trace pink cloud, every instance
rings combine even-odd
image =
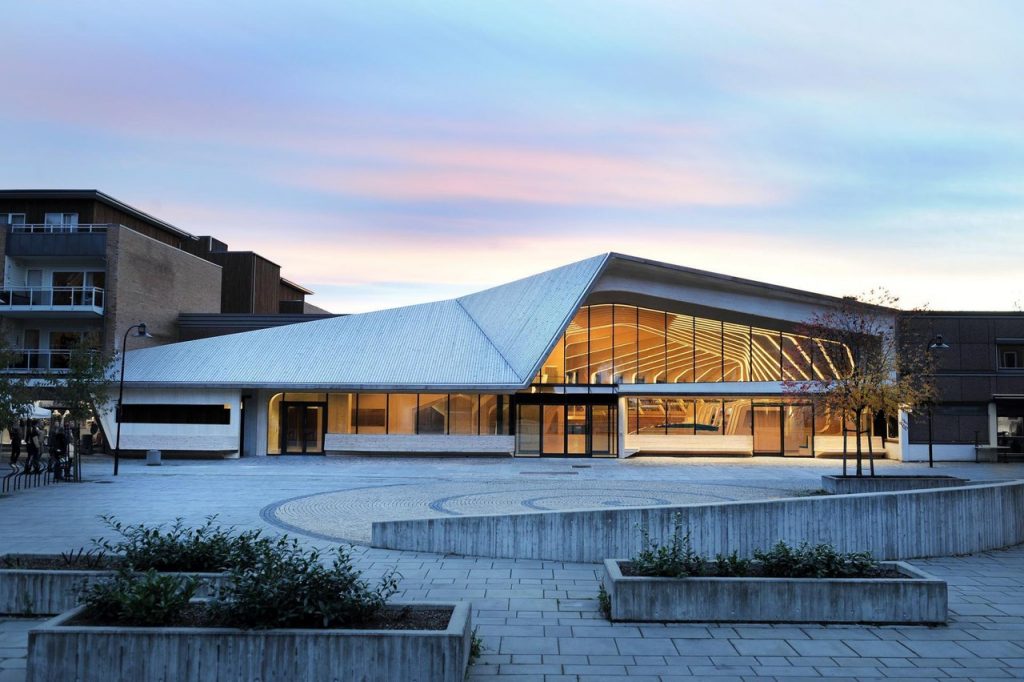
[[[281,178],[285,182],[345,195],[367,195],[383,199],[429,201],[478,200],[555,205],[623,206],[634,207],[667,206],[760,206],[780,203],[790,196],[789,189],[747,179],[723,163],[706,160],[710,152],[668,154],[655,159],[627,155],[489,144],[458,143],[447,145],[418,142],[385,140],[374,143],[354,143],[348,153],[360,160],[344,168],[332,166],[289,173]]]

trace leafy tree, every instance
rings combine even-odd
[[[830,413],[840,415],[845,426],[849,418],[856,426],[856,476],[863,476],[862,426],[877,413],[892,415],[924,405],[935,399],[936,389],[933,380],[933,354],[928,351],[927,341],[905,323],[914,315],[901,315],[901,322],[897,323],[898,297],[883,289],[875,289],[860,297],[844,297],[838,306],[813,314],[800,328],[800,333],[829,342],[835,347],[844,349],[835,363],[838,376],[830,380],[786,381],[786,391],[809,396],[816,406]],[[873,456],[870,461],[871,475],[875,475]]]
[[[112,369],[117,357],[113,355],[106,356],[97,350],[98,344],[96,336],[89,335],[82,338],[70,349],[68,371],[64,374],[50,378],[56,404],[67,410],[67,414],[79,427],[76,431],[77,437],[74,443],[76,455],[76,479],[81,480],[81,460],[79,455],[81,451],[81,427],[90,416],[105,409],[112,399]]]
[[[19,356],[9,346],[6,340],[0,335],[0,430],[6,430],[26,417],[29,405],[27,388],[24,379],[3,371],[17,362]]]

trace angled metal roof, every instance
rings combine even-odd
[[[608,253],[455,299],[289,325],[132,351],[126,356],[126,381],[136,385],[312,389],[389,390],[512,390],[527,387],[575,313],[592,291],[624,267],[639,268],[642,276],[700,283],[710,289],[730,286],[753,294],[830,307],[842,299],[614,253]]]
[[[608,257],[603,255],[460,298],[362,314],[351,315],[131,351],[126,356],[125,381],[138,385],[210,386],[373,389],[384,390],[479,389],[510,390],[528,385],[536,370],[583,299]]]

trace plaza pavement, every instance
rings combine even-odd
[[[821,626],[609,624],[597,613],[597,566],[546,561],[453,557],[356,547],[356,564],[370,580],[395,567],[402,575],[400,599],[471,600],[486,652],[471,670],[470,680],[500,679],[549,682],[621,680],[752,679],[1024,679],[1024,546],[971,556],[929,559],[912,562],[950,582],[950,623],[948,627],[851,627]],[[105,532],[96,515],[109,512],[128,522],[162,523],[180,517],[193,524],[216,512],[221,522],[276,533],[286,523],[277,512],[288,509],[287,525],[310,545],[326,546],[325,536],[351,536],[375,518],[530,510],[530,505],[552,508],[620,506],[645,496],[693,496],[693,501],[778,497],[819,487],[818,476],[838,469],[838,462],[765,459],[639,459],[631,461],[466,459],[314,458],[168,463],[158,468],[127,461],[116,480],[109,475],[110,461],[99,457],[84,466],[88,482],[23,491],[0,499],[0,552],[57,552],[84,545]],[[0,621],[0,682],[23,681],[27,630],[39,620]],[[941,465],[933,471],[994,480],[1024,478],[1024,465]],[[323,529],[316,516],[340,513],[359,519],[354,525]],[[879,469],[910,473],[927,467],[882,462]]]

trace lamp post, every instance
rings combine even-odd
[[[927,404],[928,410],[928,454],[929,468],[933,468],[934,464],[933,453],[933,403],[930,399]],[[927,351],[942,350],[949,349],[949,345],[945,343],[941,334],[937,334],[929,343],[927,347]]]
[[[113,474],[118,476],[120,451],[120,442],[124,385],[126,350],[127,339],[133,330],[137,330],[133,337],[149,338],[153,337],[147,331],[147,327],[145,322],[130,326],[125,332],[121,349],[121,366],[119,386],[119,396],[117,405],[116,416],[117,423],[114,456],[114,469]]]

